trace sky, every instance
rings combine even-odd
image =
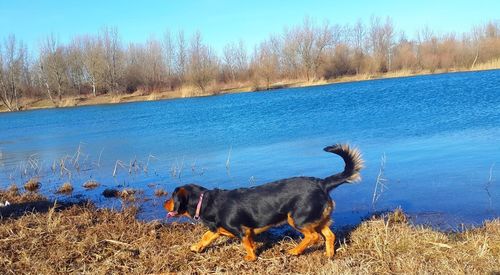
[[[64,0],[0,0],[0,39],[5,39],[9,34],[13,34],[27,44],[30,49],[37,48],[41,40],[48,35],[54,34],[60,42],[66,43],[74,36],[86,34],[95,34],[104,26],[117,27],[123,42],[144,42],[151,37],[161,38],[166,29],[173,33],[183,29],[188,35],[200,30],[204,41],[220,52],[226,43],[243,40],[250,49],[273,33],[280,33],[284,27],[300,24],[306,16],[318,23],[328,20],[329,24],[353,24],[360,18],[365,24],[369,22],[371,16],[391,17],[397,30],[404,30],[409,38],[415,37],[416,31],[426,26],[438,34],[450,32],[462,33],[470,30],[472,26],[486,23],[490,20],[500,20],[500,1],[496,0],[444,0],[394,1],[386,0],[370,1],[364,0],[352,1],[342,0],[298,1],[256,0],[248,1],[226,0],[154,0],[148,1]]]

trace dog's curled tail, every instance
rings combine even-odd
[[[338,144],[326,147],[323,149],[324,151],[336,154],[342,157],[345,163],[345,167],[343,172],[335,174],[324,179],[323,183],[327,191],[329,191],[339,186],[344,183],[349,183],[356,182],[361,180],[360,170],[364,167],[364,162],[361,155],[359,149],[350,146],[346,144]]]

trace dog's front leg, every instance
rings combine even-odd
[[[219,237],[221,235],[217,232],[207,231],[202,237],[202,238],[197,244],[193,244],[190,248],[191,251],[196,252],[201,252],[209,245]]]

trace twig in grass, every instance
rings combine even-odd
[[[134,172],[136,172],[137,168],[136,162],[137,164],[137,159],[135,155],[133,162],[131,159],[129,162],[129,168],[128,173],[131,174],[134,169]]]
[[[117,170],[118,166],[123,167],[121,168],[125,168],[125,166],[121,160],[117,160],[115,163],[115,165],[112,176],[115,177],[116,177]]]
[[[385,169],[386,157],[385,153],[382,154],[379,172],[376,179],[375,186],[372,198],[372,210],[375,210],[376,204],[379,199],[386,188],[386,184],[387,180],[384,176]]]
[[[73,156],[72,159],[73,165],[77,170],[79,166],[79,163],[78,163],[81,152],[81,142],[78,146],[77,150]]]
[[[229,151],[227,157],[225,167],[226,165],[226,172],[229,177],[230,175],[230,160],[232,149],[232,144],[229,149]]]
[[[72,174],[70,170],[66,168],[65,163],[65,158],[67,158],[68,157],[64,157],[60,159],[60,173],[61,177],[64,176],[64,173],[67,173],[69,179],[71,180]]]
[[[149,154],[146,164],[143,168],[144,173],[148,173],[149,164],[151,159],[157,159],[154,155],[150,154]]]
[[[495,163],[493,163],[490,168],[489,171],[489,177],[487,182],[484,187],[485,190],[488,196],[489,204],[489,208],[492,209],[492,198],[490,190],[491,184],[492,186],[493,178],[493,170]]]
[[[175,163],[172,164],[171,169],[171,176],[172,178],[176,178],[180,179],[184,164],[184,158],[183,156],[181,164],[179,165],[177,158],[175,162]]]
[[[97,167],[100,167],[100,164],[101,158],[104,148],[102,148],[99,154],[97,165]]]

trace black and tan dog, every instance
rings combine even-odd
[[[324,150],[341,156],[345,163],[344,171],[323,179],[311,177],[297,177],[285,179],[250,188],[241,188],[233,190],[222,190],[218,189],[210,190],[200,186],[192,184],[182,186],[175,189],[170,199],[166,201],[164,205],[169,217],[182,215],[201,220],[209,229],[198,243],[191,246],[191,251],[200,252],[221,235],[240,238],[247,253],[245,259],[251,261],[256,260],[254,236],[265,231],[271,227],[286,222],[304,235],[303,240],[294,248],[289,251],[290,254],[299,255],[310,245],[320,240],[320,235],[324,237],[326,245],[326,253],[327,257],[333,257],[335,236],[330,229],[331,215],[334,204],[328,193],[333,189],[344,183],[353,182],[360,180],[360,171],[363,167],[363,161],[358,150],[345,145],[335,145],[324,148]]]

